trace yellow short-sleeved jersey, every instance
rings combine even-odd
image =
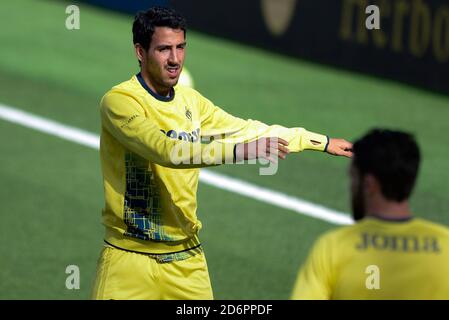
[[[322,236],[316,243],[298,275],[291,299],[449,299],[449,228],[417,218],[404,221],[391,221],[374,218],[365,218],[360,222],[354,225],[337,229]]]
[[[302,128],[288,129],[278,125],[269,126],[257,121],[240,119],[232,116],[213,104],[196,91],[188,87],[176,86],[168,97],[163,97],[156,94],[146,85],[141,75],[139,74],[114,87],[103,96],[100,107],[102,125],[100,151],[104,184],[105,204],[102,215],[106,231],[105,241],[113,246],[134,251],[160,255],[166,260],[181,260],[189,256],[182,253],[199,246],[198,231],[202,228],[196,214],[197,206],[196,196],[200,167],[211,166],[234,161],[234,144],[245,141],[251,141],[261,137],[276,136],[289,141],[289,150],[295,152],[310,149],[323,151],[328,141],[327,136],[310,132]],[[212,143],[210,137],[215,137]]]

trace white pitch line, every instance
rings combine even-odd
[[[234,178],[205,169],[201,169],[200,177],[200,181],[209,185],[276,206],[302,214],[332,223],[344,225],[352,224],[353,220],[347,214],[340,212],[291,196]],[[0,104],[0,118],[10,122],[34,129],[73,142],[95,149],[99,149],[100,139],[98,135],[73,127],[68,126],[6,105]]]
[[[27,127],[43,132],[86,146],[97,149],[99,149],[100,139],[98,135],[76,128],[67,126],[45,118],[41,117],[10,107],[0,104],[0,118]]]

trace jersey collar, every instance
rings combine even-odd
[[[140,72],[139,72],[136,76],[139,82],[144,89],[152,96],[156,99],[160,101],[167,102],[169,102],[173,100],[175,95],[175,92],[173,88],[170,89],[169,97],[160,95],[151,90],[146,83],[143,78]]]

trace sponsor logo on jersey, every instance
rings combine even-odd
[[[187,119],[191,121],[192,121],[192,113],[188,107],[186,105],[185,107],[185,114]]]
[[[161,129],[161,132],[165,134],[168,137],[174,139],[184,140],[185,141],[196,142],[199,140],[200,134],[200,130],[198,127],[197,129],[191,132],[187,132],[181,131],[179,132],[175,130],[170,130],[166,131]]]
[[[442,251],[437,237],[431,236],[405,235],[370,233],[365,232],[360,234],[360,241],[356,246],[356,250],[366,250],[371,248],[376,250],[393,251],[397,251],[413,253],[419,252],[432,253],[438,253]]]

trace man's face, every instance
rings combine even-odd
[[[162,94],[168,93],[171,88],[177,84],[184,62],[186,41],[184,31],[180,29],[172,29],[168,27],[156,27],[148,50],[143,56],[142,64],[142,68],[145,68],[153,88],[157,93]]]
[[[352,214],[355,221],[361,220],[365,216],[366,206],[364,198],[363,186],[363,182],[358,169],[355,166],[353,162],[350,167],[351,187],[351,194]]]

